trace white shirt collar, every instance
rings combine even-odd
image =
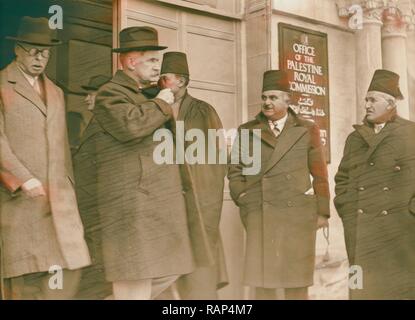
[[[374,124],[374,128],[375,134],[377,134],[385,127],[386,123],[382,123],[380,124]]]
[[[272,129],[274,129],[276,124],[281,133],[284,128],[288,117],[288,112],[284,117],[278,120],[274,121],[268,120],[270,121],[268,121],[271,128]]]
[[[23,75],[30,84],[33,87],[38,78],[38,76],[34,77],[24,72],[22,68],[19,65],[18,68],[22,73]]]

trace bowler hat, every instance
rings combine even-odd
[[[91,77],[89,80],[88,84],[84,85],[81,86],[82,89],[89,91],[96,91],[103,85],[108,82],[111,78],[103,75],[96,75],[98,76]]]
[[[158,41],[158,35],[157,30],[151,27],[129,27],[121,31],[119,35],[120,41],[120,47],[112,49],[113,52],[118,52],[141,51],[154,51],[163,50],[167,48],[166,46],[159,46]]]
[[[383,69],[377,69],[374,74],[368,90],[369,91],[377,91],[389,94],[397,99],[402,99],[404,98],[400,90],[399,86],[399,82],[400,76],[397,74],[391,71]]]
[[[282,70],[269,70],[264,73],[263,78],[263,87],[262,91],[275,90],[290,92],[290,89],[288,80],[286,72]]]
[[[168,52],[163,55],[163,59],[160,74],[172,73],[175,74],[189,76],[189,71],[186,54],[182,52]]]
[[[21,19],[18,31],[16,36],[7,36],[6,39],[25,43],[37,45],[50,46],[54,46],[63,43],[57,39],[57,31],[50,28],[49,25],[48,19],[44,17],[35,18],[33,17],[25,16]]]

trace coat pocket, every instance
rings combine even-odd
[[[75,182],[73,178],[68,174],[67,173],[67,177],[73,187],[75,187]]]

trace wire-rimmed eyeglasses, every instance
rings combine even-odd
[[[41,53],[41,56],[45,58],[49,58],[51,54],[50,50],[49,48],[41,50],[40,50],[37,48],[32,48],[28,49],[26,48],[22,45],[18,43],[17,45],[23,49],[25,51],[31,56],[35,57],[36,56],[40,53]]]

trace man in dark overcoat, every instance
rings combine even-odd
[[[245,285],[256,287],[257,299],[276,299],[276,288],[284,288],[285,299],[308,299],[308,289],[313,283],[316,232],[318,228],[326,226],[329,215],[329,192],[326,163],[320,139],[320,134],[317,125],[296,115],[288,106],[290,98],[287,77],[285,71],[271,70],[264,73],[262,99],[262,109],[255,119],[240,126],[238,135],[243,136],[244,132],[249,134],[249,145],[242,139],[234,145],[228,177],[230,182],[231,196],[240,209],[241,218],[246,230],[246,250],[244,280]],[[247,170],[249,166],[245,161],[234,161],[247,156],[247,152],[260,161],[259,173],[255,174]],[[256,141],[261,148],[253,147]]]
[[[347,137],[344,154],[335,177],[336,185],[336,195],[334,202],[339,215],[343,222],[346,246],[350,265],[353,269],[350,281],[352,286],[350,292],[351,299],[415,299],[415,144],[413,140],[415,136],[415,123],[397,116],[396,100],[404,98],[399,89],[399,75],[387,70],[376,70],[366,96],[366,115],[363,124],[354,126],[354,131]]]
[[[153,139],[153,135],[159,128],[163,128],[173,119],[170,104],[174,102],[174,96],[170,89],[164,89],[153,99],[147,99],[142,93],[142,88],[152,82],[158,82],[160,67],[160,58],[159,51],[167,48],[159,46],[157,31],[150,27],[130,27],[120,31],[120,47],[113,50],[120,53],[120,61],[124,70],[118,70],[112,79],[98,90],[90,131],[98,130],[96,141],[97,183],[98,208],[101,221],[103,255],[106,279],[113,284],[114,299],[149,299],[156,296],[176,280],[180,275],[192,272],[194,268],[193,256],[189,236],[185,205],[178,164],[157,164],[153,157],[154,150],[159,143]]]
[[[220,119],[215,109],[207,103],[191,96],[187,90],[189,83],[189,69],[185,52],[166,52],[163,57],[160,81],[163,87],[170,88],[175,96],[175,101],[172,107],[174,117],[176,121],[176,139],[180,133],[186,135],[191,129],[197,129],[203,134],[204,152],[202,163],[190,164],[186,161],[181,165],[181,172],[183,179],[184,189],[188,191],[185,196],[190,225],[189,225],[193,249],[198,268],[190,274],[180,277],[178,284],[178,289],[182,299],[217,299],[217,289],[221,288],[227,284],[227,273],[219,227],[223,201],[224,179],[226,172],[226,159],[220,163],[220,156],[226,155],[226,145],[224,140],[220,141],[224,137],[222,131],[223,127]],[[183,141],[184,151],[194,141]],[[210,151],[214,156],[214,161],[210,164],[208,157]],[[177,144],[181,143],[176,140]]]
[[[97,190],[96,144],[95,138],[99,130],[88,130],[88,126],[93,116],[92,111],[95,105],[95,98],[99,88],[111,79],[103,75],[99,75],[91,78],[87,84],[81,86],[87,94],[85,101],[87,105],[87,109],[84,113],[84,119],[87,126],[80,138],[80,145],[75,149],[73,149],[73,159],[74,173],[76,185],[76,192],[79,210],[85,231],[85,238],[87,242],[92,261],[92,265],[83,269],[78,292],[76,298],[79,299],[98,300],[106,298],[112,294],[112,285],[105,280],[104,269],[102,255],[101,228],[96,196]]]

